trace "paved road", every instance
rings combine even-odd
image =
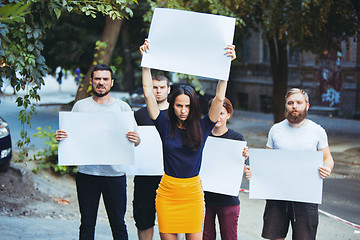
[[[24,218],[0,216],[0,239],[9,240],[19,240],[70,240],[77,239],[78,231],[79,221],[75,221],[51,219],[41,219],[24,217]],[[238,235],[238,239],[251,240],[256,240],[261,239],[262,216],[265,200],[249,200],[247,193],[240,193],[241,208],[239,218]],[[319,225],[317,237],[318,240],[360,240],[360,231],[341,222],[333,219],[322,214],[319,214]],[[96,240],[108,240],[112,239],[110,229],[107,222],[98,222],[96,229]],[[129,240],[137,239],[136,234],[136,229],[133,220],[127,222],[129,236]],[[160,239],[157,233],[159,229],[155,226],[155,233],[154,240]],[[291,229],[288,235],[287,240],[291,239]]]
[[[58,129],[59,124],[58,123],[58,113],[59,107],[37,107],[37,114],[33,116],[31,123],[31,128],[28,127],[24,128],[28,131],[28,135],[31,136],[31,145],[32,143],[37,149],[46,147],[42,140],[38,138],[33,138],[32,135],[37,133],[36,127],[40,127],[44,128],[48,126],[54,130]],[[0,106],[0,116],[8,122],[11,134],[12,140],[13,148],[18,149],[16,146],[16,142],[20,139],[20,132],[22,127],[18,118],[18,113],[21,109],[17,107],[15,103],[9,99],[3,100]]]

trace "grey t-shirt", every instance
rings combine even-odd
[[[270,130],[268,136],[268,140],[266,146],[273,149],[293,150],[308,151],[316,151],[328,147],[328,142],[327,135],[324,129],[319,125],[310,120],[307,120],[306,124],[298,128],[294,128],[290,126],[288,121],[286,119],[274,125]]]
[[[99,104],[94,101],[92,97],[87,98],[83,99],[76,102],[72,109],[72,112],[116,112],[120,111],[123,112],[128,111],[132,111],[129,105],[123,101],[113,98],[108,103],[104,104]],[[78,168],[78,172],[85,174],[91,175],[102,176],[123,176],[125,173],[125,165],[80,165]],[[134,118],[134,126],[137,126],[135,120]],[[119,158],[122,156],[118,156]]]

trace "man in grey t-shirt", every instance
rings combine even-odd
[[[121,165],[83,165],[78,167],[78,172],[76,175],[76,183],[78,199],[81,217],[81,221],[79,239],[94,239],[95,228],[99,201],[102,194],[112,232],[113,238],[124,240],[128,239],[128,235],[124,218],[126,210],[126,184],[125,167]],[[109,93],[114,82],[112,69],[105,65],[100,64],[93,67],[90,79],[93,93],[93,96],[77,101],[72,110],[74,112],[97,112],[101,115],[101,112],[117,112],[132,111],[128,104],[120,100],[111,97]],[[137,146],[141,142],[137,132],[128,132],[125,137]],[[57,130],[55,136],[58,141],[64,140],[67,136],[66,132],[62,130]],[[134,126],[136,124],[134,118]]]
[[[321,126],[306,118],[310,104],[308,95],[303,89],[293,88],[288,91],[285,97],[285,120],[276,124],[270,129],[266,146],[269,149],[295,150],[306,151],[321,151],[323,154],[323,166],[318,169],[320,177],[324,179],[330,175],[334,165],[334,162],[330,151],[326,132]],[[300,202],[277,200],[267,200],[263,219],[264,221],[262,237],[268,239],[284,240],[287,234],[290,222],[292,227],[292,239],[298,239],[315,240],[318,224],[318,204]],[[248,167],[245,172],[248,179],[252,176]]]

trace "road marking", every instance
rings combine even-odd
[[[359,229],[360,229],[360,225],[355,224],[350,222],[346,220],[341,218],[329,213],[319,209],[318,211],[323,214],[329,217],[337,220],[351,226],[356,228]]]
[[[249,190],[243,189],[241,187],[240,192],[249,193]]]

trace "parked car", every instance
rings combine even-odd
[[[0,171],[3,172],[7,171],[9,167],[12,156],[12,146],[10,132],[7,122],[2,118],[0,116]]]
[[[134,90],[134,91],[130,93],[129,98],[129,104],[131,108],[135,111],[140,108],[145,107],[146,105],[144,97],[143,88],[141,87],[139,87]]]

